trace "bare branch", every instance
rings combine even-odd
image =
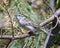
[[[3,35],[1,36],[0,34],[0,39],[5,39],[3,38],[10,39],[18,39],[27,37],[31,36],[27,33],[24,34],[20,35],[18,35],[13,37],[12,35]]]
[[[55,26],[48,31],[50,31],[45,41],[44,46],[43,48],[47,48],[47,45],[49,41],[51,34],[52,30],[56,28],[59,22],[58,15],[59,14],[55,14],[54,18],[55,16],[57,20]],[[52,41],[52,40],[51,39],[51,41]]]
[[[44,26],[53,20],[54,20],[55,17],[53,16],[59,16],[60,14],[60,7],[52,16],[44,21],[45,22],[40,23],[41,28],[43,26]]]
[[[2,0],[4,5],[5,5],[5,8],[6,12],[8,15],[10,19],[12,31],[12,36],[14,37],[13,25],[13,22],[10,14],[6,5],[4,1]]]

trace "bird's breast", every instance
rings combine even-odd
[[[27,29],[31,31],[35,32],[35,28],[32,26],[26,26]]]

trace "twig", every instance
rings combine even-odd
[[[57,21],[54,27],[49,30],[49,33],[45,41],[44,46],[43,48],[47,48],[47,45],[49,41],[49,39],[51,35],[52,30],[56,28],[59,22],[58,16],[57,15],[53,16],[57,19]]]
[[[27,33],[25,33],[21,35],[14,36],[14,38],[13,37],[12,35],[2,35],[2,38],[0,34],[0,39],[17,39],[28,37],[31,36]]]
[[[24,44],[23,48],[26,48],[26,46],[28,42],[29,41],[25,41]]]
[[[7,48],[11,42],[13,40],[9,39],[9,41],[6,46],[5,48]]]
[[[55,17],[53,16],[58,16],[59,18],[60,12],[60,7],[52,16],[41,23],[40,24],[41,27],[45,26],[45,25],[54,20]]]
[[[50,31],[45,41],[43,48],[46,48],[47,44],[51,34],[51,33]]]
[[[14,37],[13,25],[13,22],[10,14],[6,5],[4,1],[3,2],[4,6],[5,4],[5,9],[10,19],[12,31],[12,36]]]

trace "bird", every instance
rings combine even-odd
[[[30,31],[31,33],[35,33],[36,31],[37,26],[38,28],[38,24],[35,22],[27,18],[23,15],[19,14],[17,14],[15,15],[20,25],[21,25],[26,29]]]

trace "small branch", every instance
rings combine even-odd
[[[48,42],[51,34],[51,33],[50,31],[45,41],[43,48],[46,48]]]
[[[6,45],[5,48],[7,48],[11,42],[13,40],[9,39],[9,41]]]
[[[4,1],[3,2],[4,6],[5,4],[5,9],[10,19],[12,31],[12,36],[14,37],[13,25],[13,22],[10,14],[6,5]]]
[[[12,35],[2,35],[2,38],[0,34],[0,39],[18,39],[27,37],[31,36],[27,33],[24,34],[20,35],[18,35],[13,37]]]
[[[44,26],[53,20],[54,20],[55,17],[53,16],[59,16],[60,14],[60,7],[52,16],[44,21],[45,22],[40,23],[41,28],[43,26]]]
[[[56,21],[55,26],[53,27],[49,30],[50,31],[46,39],[44,44],[44,47],[43,48],[49,48],[47,46],[48,45],[48,42],[52,41],[52,40],[49,41],[49,39],[51,39],[50,37],[53,29],[55,29],[58,26],[58,23],[59,23],[59,18],[58,18],[57,14],[54,16],[56,18],[57,21]],[[54,35],[53,36],[54,36]],[[53,38],[52,39],[53,39]]]
[[[23,47],[24,48],[26,48],[28,41],[25,41]]]

